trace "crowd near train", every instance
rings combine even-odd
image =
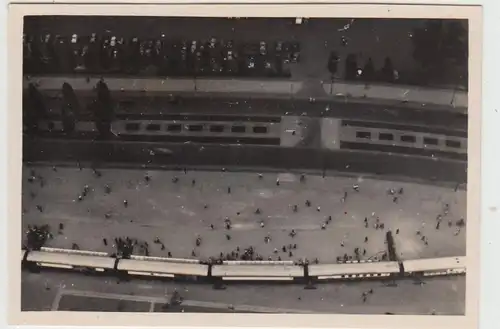
[[[98,252],[68,250],[47,248],[40,250],[22,250],[21,257],[23,269],[33,272],[39,272],[45,269],[50,269],[74,271],[88,274],[115,276],[121,279],[137,277],[172,279],[219,282],[257,281],[311,283],[325,281],[365,280],[369,279],[378,280],[393,280],[406,277],[421,279],[428,276],[460,275],[465,274],[465,262],[464,257],[450,257],[430,260],[428,265],[420,265],[424,260],[384,261],[350,261],[333,264],[318,264],[301,261],[296,262],[288,261],[201,261],[193,259],[184,259],[138,256],[131,255],[125,258]]]
[[[163,35],[153,38],[125,37],[93,33],[87,36],[74,34],[66,35],[43,34],[37,35],[23,35],[24,74],[73,74],[77,73],[88,74],[126,74],[156,76],[250,76],[273,77],[290,77],[289,63],[299,63],[301,50],[299,43],[294,41],[277,41],[270,44],[264,41],[252,42],[240,42],[232,40],[221,40],[214,37],[204,40],[177,40],[167,38]]]
[[[465,274],[465,257],[451,257],[434,259],[400,260],[396,257],[392,235],[389,230],[386,237],[389,250],[379,257],[362,260],[358,258],[337,258],[337,264],[321,264],[316,260],[311,262],[305,258],[297,261],[263,260],[252,247],[242,250],[242,256],[238,258],[215,257],[204,260],[169,257],[152,257],[132,254],[137,246],[132,238],[115,238],[116,252],[112,254],[102,252],[82,251],[75,244],[72,249],[60,249],[44,247],[45,241],[50,238],[50,232],[47,226],[30,227],[26,234],[27,238],[21,254],[22,268],[38,273],[42,269],[63,269],[91,274],[106,274],[126,278],[133,276],[187,279],[221,281],[276,281],[309,282],[325,280],[394,279],[410,276],[428,276]],[[196,243],[201,245],[201,238],[198,236]],[[159,239],[154,243],[162,243]],[[140,248],[148,248],[141,244]]]

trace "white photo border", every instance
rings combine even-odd
[[[488,16],[484,8],[461,6],[446,8],[432,4],[432,10],[421,5],[387,5],[397,1],[386,1],[384,5],[367,4],[360,7],[349,0],[340,5],[319,4],[315,5],[298,4],[286,6],[286,11],[278,5],[271,5],[257,15],[253,13],[260,5],[245,6],[215,5],[188,5],[189,12],[181,5],[169,5],[168,15],[216,16],[221,14],[234,17],[248,16],[280,16],[331,17],[331,12],[335,12],[335,17],[361,17],[470,18],[469,115],[469,167],[468,218],[481,218],[483,251],[482,262],[486,266],[488,259],[494,259],[494,235],[499,229],[498,219],[499,195],[495,190],[495,182],[499,182],[497,151],[494,132],[498,126],[498,110],[494,109],[493,97],[495,90],[494,78],[495,56],[491,53],[485,52],[484,58],[491,61],[482,64],[482,51],[495,47],[498,55],[498,41],[482,42],[483,14],[485,23],[494,24],[494,17]],[[212,326],[333,327],[405,328],[430,327],[473,327],[478,321],[479,265],[479,225],[469,225],[467,240],[468,272],[467,277],[467,313],[466,317],[430,316],[321,315],[259,315],[259,319],[254,315],[235,315],[213,314],[207,315],[165,314],[113,314],[113,321],[110,325],[133,325],[137,326],[154,325],[167,322],[173,326],[203,326],[210,322]],[[80,324],[101,326],[106,324],[102,313],[82,313],[58,312],[56,317],[53,312],[41,313],[20,312],[20,289],[17,253],[20,224],[20,170],[21,114],[6,110],[5,120],[1,120],[9,134],[9,139],[3,139],[8,169],[4,184],[8,210],[4,232],[9,232],[7,239],[9,245],[6,266],[9,278],[8,319],[11,324],[53,325],[58,323],[72,325]],[[123,4],[129,0],[107,2],[115,5],[94,4],[101,1],[83,0],[77,1],[86,5],[57,4],[64,2],[56,0],[51,4],[35,5],[45,1],[21,1],[9,7],[8,39],[9,66],[3,70],[9,73],[5,88],[0,89],[9,93],[7,109],[20,107],[21,65],[21,53],[22,15],[47,13],[58,14],[85,14],[122,13],[137,14],[138,6]],[[143,15],[159,15],[158,7],[142,3],[140,9]],[[482,280],[495,274],[494,268],[488,271],[484,267],[481,276]],[[483,292],[490,291],[495,284],[490,281],[482,284]],[[484,36],[492,35],[498,27],[487,27]],[[494,16],[494,3],[488,13]],[[480,79],[485,66],[491,70],[484,70],[484,79]],[[480,135],[484,141],[480,145]],[[161,1],[149,1],[157,4]],[[483,173],[480,177],[480,166]]]

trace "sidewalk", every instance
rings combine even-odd
[[[424,106],[433,104],[445,106],[449,106],[460,109],[468,107],[468,92],[460,90],[448,89],[427,88],[423,87],[399,85],[388,85],[376,84],[372,85],[361,83],[354,83],[336,82],[332,84],[328,83],[323,84],[323,88],[327,94],[333,97],[343,97],[359,99],[374,99],[392,101],[399,101],[405,103],[420,103]]]
[[[434,89],[411,86],[383,85],[368,85],[361,83],[351,83],[339,82],[322,84],[323,94],[316,92],[309,94],[307,84],[301,81],[285,80],[243,80],[221,79],[177,79],[143,78],[132,79],[116,78],[106,78],[105,80],[111,91],[136,92],[147,96],[185,93],[189,94],[200,95],[228,96],[255,97],[274,99],[307,99],[313,96],[316,100],[327,101],[336,101],[386,104],[386,105],[411,104],[419,108],[433,108],[457,112],[466,113],[468,105],[468,92],[442,89]],[[41,77],[24,78],[24,89],[31,83],[35,83],[40,90],[58,92],[65,81],[71,84],[77,94],[90,93],[100,78],[93,77],[88,79],[80,77]]]

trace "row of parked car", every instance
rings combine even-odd
[[[300,44],[296,42],[279,41],[269,44],[263,41],[255,43],[211,38],[207,40],[179,40],[169,39],[162,36],[158,38],[142,39],[136,37],[128,38],[93,33],[89,36],[81,36],[74,34],[70,36],[46,34],[42,35],[23,35],[23,46],[24,74],[67,74],[71,73],[94,74],[127,74],[157,76],[252,76],[285,77],[290,76],[288,64],[300,62]]]

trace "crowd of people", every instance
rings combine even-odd
[[[295,229],[289,229],[287,234],[289,242],[279,246],[274,243],[272,230],[263,235],[263,239],[256,244],[248,246],[239,246],[228,252],[222,252],[207,258],[201,258],[198,251],[204,246],[204,238],[202,234],[198,234],[194,240],[190,255],[174,255],[168,248],[169,241],[164,241],[159,237],[152,237],[150,242],[129,236],[112,238],[106,237],[102,238],[102,246],[112,246],[115,251],[114,257],[129,258],[132,254],[148,256],[152,254],[151,247],[156,244],[164,256],[180,258],[189,257],[212,263],[239,260],[245,261],[254,260],[266,260],[270,261],[293,260],[299,263],[320,263],[319,256],[311,259],[295,257],[296,252],[301,247],[296,238],[301,232]],[[381,261],[396,260],[393,241],[386,236],[386,251],[372,250],[368,244],[371,233],[367,231],[362,243],[354,247],[351,243],[352,250],[348,251],[345,245],[347,240],[336,241],[341,250],[345,249],[344,254],[336,257],[338,263],[371,259]],[[39,249],[50,241],[54,234],[48,225],[29,226],[26,236],[25,247],[29,249]],[[446,203],[436,217],[435,230],[439,230],[442,221],[447,219],[448,227],[455,226],[455,236],[460,233],[461,228],[465,226],[465,218],[454,221],[449,215],[451,205]],[[401,233],[399,228],[393,229],[394,233],[386,228],[382,218],[374,212],[362,220],[365,228],[397,235]],[[212,223],[207,227],[210,231],[221,232],[227,241],[232,240],[233,219],[241,214],[237,213],[230,216],[224,216],[220,226]],[[301,208],[312,208],[318,213],[322,212],[321,206],[314,206],[314,200],[304,200],[303,204],[290,204],[290,212],[297,212]],[[396,206],[404,194],[404,188],[394,188],[387,191],[388,196]],[[28,179],[28,184],[39,184],[40,188],[44,187],[45,179],[32,168]],[[75,201],[83,203],[90,194],[95,193],[95,189],[84,184]],[[326,230],[331,223],[335,222],[335,218],[325,213],[323,222],[318,223],[318,230]],[[362,188],[357,184],[353,184],[351,192],[344,192],[340,202],[345,202],[350,195],[359,193]],[[266,255],[259,252],[259,244],[271,244],[275,246],[271,254]],[[426,246],[429,241],[423,231],[424,224],[415,233]],[[92,169],[93,176],[99,180],[104,174],[99,169]],[[184,180],[175,175],[172,179],[172,184],[183,184]],[[114,192],[112,188],[103,182],[104,193],[109,194]],[[262,232],[266,232],[266,220],[260,220],[259,225]],[[144,174],[144,183],[148,184],[153,180],[149,174]],[[44,213],[44,205],[36,204],[37,212]],[[254,211],[255,215],[260,215],[266,209],[256,208]],[[111,219],[114,215],[110,211],[104,214],[105,219]],[[305,183],[307,179],[306,174],[300,174],[300,182]],[[58,234],[63,234],[64,226],[61,222],[58,228]],[[129,200],[124,199],[122,207],[129,208]],[[223,193],[232,194],[232,189],[229,185]],[[193,187],[197,185],[197,181],[193,179],[188,182]],[[217,205],[204,204],[203,208],[208,209]],[[79,249],[79,245],[72,243],[72,249]],[[264,175],[259,173],[256,179],[262,180]],[[36,194],[31,192],[31,198],[36,200]],[[280,186],[280,180],[276,179],[275,186]],[[185,168],[183,173],[187,174],[189,170]],[[55,165],[52,170],[57,172]],[[80,170],[84,169],[80,165]]]
[[[92,118],[96,126],[98,135],[95,137],[106,139],[112,137],[111,128],[111,124],[114,117],[115,104],[110,91],[105,81],[101,79],[94,88],[95,96],[90,104],[80,104],[72,86],[66,82],[61,86],[62,103],[60,110],[64,134],[73,134],[80,116],[83,112],[88,111],[92,114]],[[45,101],[45,97],[36,86],[33,82],[28,85],[27,95],[23,100],[23,129],[26,134],[31,135],[36,135],[40,133],[39,128],[40,121],[48,119],[52,113],[50,113]],[[53,130],[49,125],[49,131]]]
[[[396,82],[399,78],[399,72],[395,69],[390,57],[385,58],[383,67],[379,68],[376,68],[371,57],[364,62],[359,62],[358,57],[354,54],[348,54],[345,59],[345,69],[342,78],[347,81],[361,81],[367,83],[380,82],[391,83]],[[336,76],[338,72],[338,64],[341,60],[339,56],[336,52],[331,52],[328,61],[328,69],[332,76]]]
[[[300,58],[300,43],[291,41],[277,41],[271,44],[261,41],[256,43],[230,40],[220,40],[213,37],[206,40],[181,40],[169,39],[162,35],[155,38],[142,39],[135,37],[129,38],[93,33],[89,36],[71,35],[23,35],[24,74],[136,74],[152,76],[184,76],[188,77],[221,76],[290,77],[290,72],[286,64],[299,62]]]
[[[254,43],[211,38],[203,41],[195,40],[178,40],[168,39],[163,36],[156,39],[127,38],[112,36],[102,36],[95,33],[89,36],[40,35],[23,35],[24,74],[141,74],[151,76],[173,76],[198,77],[209,76],[276,77],[286,78],[291,76],[288,64],[300,62],[301,50],[300,43],[293,41],[277,41],[271,44],[263,41]],[[386,57],[383,68],[375,68],[372,59],[368,58],[365,63],[359,63],[357,54],[350,54],[345,58],[341,59],[336,51],[331,51],[326,67],[332,76],[338,76],[338,67],[341,60],[345,62],[345,69],[341,79],[349,80],[395,82],[399,77],[399,73],[394,67],[390,57]],[[349,40],[343,36],[338,44],[346,48]]]

